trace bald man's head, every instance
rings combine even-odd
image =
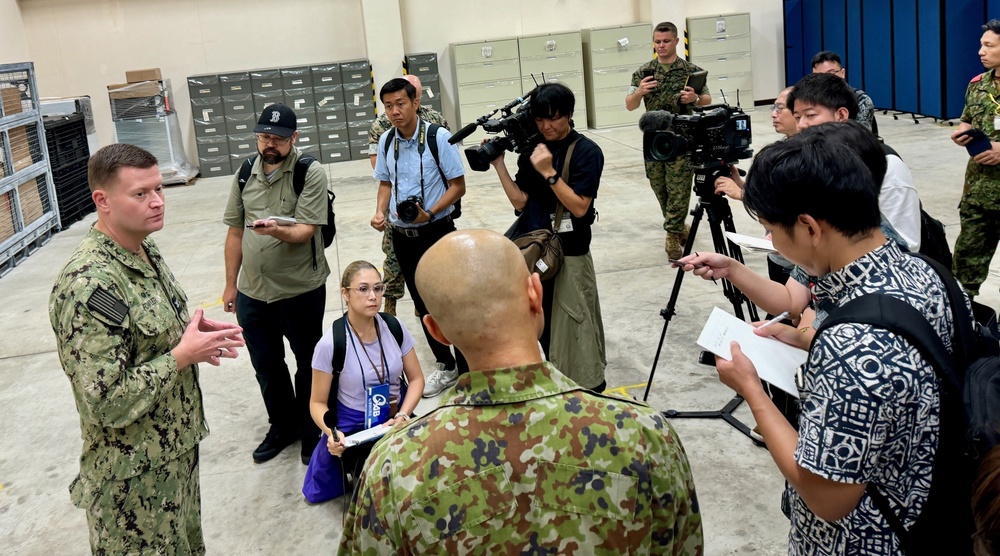
[[[511,340],[534,346],[541,326],[540,287],[537,276],[529,275],[524,259],[519,249],[506,237],[488,230],[463,230],[450,233],[433,245],[421,258],[416,271],[416,285],[430,314],[445,337],[463,351],[482,351]],[[533,310],[535,284],[538,288],[538,311]]]
[[[422,85],[420,79],[416,75],[408,74],[403,77],[414,86],[416,90],[416,98],[418,102],[421,97],[422,93]]]

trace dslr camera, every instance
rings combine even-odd
[[[419,214],[423,201],[420,196],[410,196],[407,198],[397,203],[396,210],[400,220],[406,223],[413,223]]]
[[[695,192],[702,196],[714,196],[714,182],[716,177],[729,175],[728,166],[741,159],[748,159],[754,154],[750,146],[752,140],[750,117],[741,108],[723,104],[694,108],[694,115],[676,115],[664,110],[647,112],[640,118],[639,127],[644,132],[643,145],[644,159],[648,161],[672,162],[679,156],[689,155],[692,167],[696,170]]]
[[[488,133],[501,135],[491,138],[481,145],[465,149],[465,153],[471,169],[480,172],[488,170],[491,162],[505,150],[520,154],[531,151],[542,140],[534,120],[530,113],[530,99],[534,93],[534,89],[527,94],[514,100],[505,106],[483,116],[473,123],[464,127],[450,139],[449,143],[454,144],[463,140],[480,126]],[[499,118],[493,118],[499,112]]]

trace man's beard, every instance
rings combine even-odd
[[[277,165],[284,161],[291,153],[290,150],[288,154],[282,155],[275,149],[267,148],[264,151],[259,153],[263,162],[269,165]]]

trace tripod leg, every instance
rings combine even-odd
[[[678,268],[670,297],[665,308],[660,311],[660,315],[664,318],[664,323],[659,342],[651,369],[648,378],[647,383],[642,400],[647,401],[653,379],[661,353],[668,325],[673,317],[676,313],[675,309],[680,290],[685,273],[682,268]],[[690,253],[699,224],[703,215],[703,209],[700,204],[692,212],[693,216],[693,220],[687,242],[683,252],[685,256]]]

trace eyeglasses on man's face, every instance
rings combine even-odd
[[[283,146],[289,143],[292,137],[281,137],[272,135],[264,134],[256,134],[257,141],[262,144],[266,145],[269,144],[273,144],[276,146]]]
[[[780,103],[775,103],[771,105],[771,112],[774,113],[778,113],[787,108],[786,104]]]

